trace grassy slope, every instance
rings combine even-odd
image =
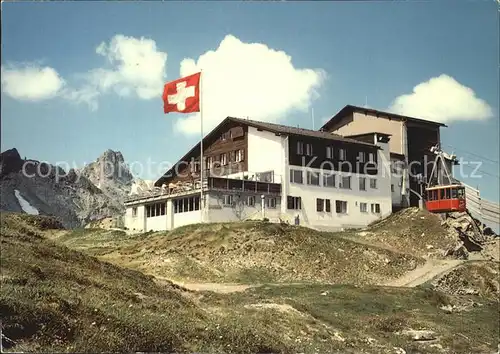
[[[262,307],[267,307],[267,311],[278,313],[288,309],[290,316],[294,315],[296,320],[288,323],[287,331],[299,325],[304,333],[298,337],[304,344],[308,343],[308,336],[313,335],[320,338],[319,342],[309,342],[309,346],[322,350],[335,349],[343,351],[350,349],[354,352],[385,353],[394,353],[393,347],[401,347],[408,353],[492,353],[497,346],[499,321],[498,312],[498,301],[475,297],[452,297],[428,288],[387,288],[366,286],[362,288],[349,285],[271,285],[229,295],[208,293],[205,301],[227,309],[252,308],[254,312],[263,312]],[[424,330],[433,330],[436,334],[438,340],[420,343],[415,342],[397,333],[407,329]],[[459,304],[468,301],[480,301],[481,305],[459,313],[446,314],[439,308],[444,305]],[[280,304],[281,311],[277,307],[269,304]],[[328,343],[329,347],[322,346],[321,343]],[[320,328],[325,331],[317,332]]]
[[[433,285],[438,289],[449,294],[462,295],[473,293],[486,298],[498,298],[500,294],[499,277],[499,263],[494,261],[470,262],[454,269],[449,273],[433,282]]]
[[[101,230],[77,231],[58,239],[70,247],[85,250],[112,262],[140,270],[146,273],[183,281],[200,282],[312,282],[374,284],[398,277],[425,261],[419,258],[391,251],[375,246],[365,245],[340,237],[334,233],[319,232],[301,227],[259,222],[192,225],[179,228],[172,231],[132,236],[119,235],[113,232]]]
[[[124,269],[59,245],[44,238],[32,219],[23,216],[3,214],[1,227],[2,241],[1,263],[2,279],[2,291],[0,297],[0,308],[3,330],[2,342],[5,348],[13,346],[15,351],[78,351],[82,352],[103,351],[127,352],[132,351],[184,351],[228,349],[233,352],[253,352],[268,349],[283,350],[289,347],[270,333],[262,332],[256,339],[253,324],[244,319],[238,320],[237,326],[233,323],[236,319],[230,319],[217,328],[212,324],[220,323],[219,316],[209,313],[201,308],[178,288],[172,285],[159,286],[151,278],[136,271]]]
[[[17,343],[11,350],[22,351],[121,351],[187,351],[247,353],[266,352],[291,352],[394,353],[395,345],[410,352],[440,353],[439,344],[449,353],[483,353],[492,351],[498,340],[498,302],[473,296],[467,297],[483,304],[461,313],[444,314],[437,308],[441,305],[465,300],[465,297],[448,297],[428,289],[406,289],[313,284],[305,286],[265,286],[234,294],[191,293],[170,284],[159,286],[149,277],[135,271],[123,269],[59,245],[43,237],[44,229],[57,226],[38,218],[15,215],[2,216],[2,252],[1,256],[2,288],[0,307],[4,335]],[[439,338],[437,342],[415,343],[395,333],[406,328],[435,330]],[[109,240],[120,235],[100,231],[100,237]],[[98,233],[94,231],[90,236],[83,232],[83,237],[95,238]],[[66,241],[78,242],[66,234]]]
[[[396,249],[400,252],[421,257],[428,255],[439,256],[442,254],[442,250],[447,249],[457,243],[457,239],[455,233],[450,233],[448,229],[441,225],[441,220],[438,215],[416,208],[407,208],[393,214],[386,218],[371,225],[365,230],[361,232],[357,232],[345,233],[345,237],[370,244]]]

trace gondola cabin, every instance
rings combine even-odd
[[[430,187],[426,188],[426,209],[431,212],[437,213],[456,212],[462,212],[466,211],[466,207],[465,190],[464,186],[457,184],[452,185],[447,185]]]

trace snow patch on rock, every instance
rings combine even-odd
[[[24,212],[28,214],[35,215],[39,215],[39,211],[34,207],[25,199],[23,197],[19,191],[19,190],[16,189],[15,191],[15,195],[18,200],[21,207]]]

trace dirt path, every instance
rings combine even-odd
[[[215,283],[188,283],[174,282],[175,284],[183,287],[189,290],[196,291],[210,291],[218,293],[226,293],[241,292],[253,287],[256,285],[242,284]]]
[[[464,260],[443,260],[429,259],[423,266],[416,269],[408,273],[402,277],[393,281],[387,283],[382,285],[388,286],[397,287],[415,287],[424,283],[438,276],[443,275],[458,266],[464,263]]]
[[[464,260],[445,260],[429,259],[424,265],[406,274],[400,278],[380,285],[384,286],[399,287],[415,287],[444,274],[450,271],[465,262]],[[163,280],[168,281],[192,291],[210,291],[218,293],[228,293],[241,292],[248,289],[262,286],[267,284],[249,284],[227,283],[186,283],[178,281],[173,281],[170,279],[156,276],[159,281]],[[304,283],[285,283],[275,284],[271,283],[266,285],[301,285]]]

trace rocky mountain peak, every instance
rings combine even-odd
[[[103,161],[108,161],[114,163],[124,163],[124,159],[122,153],[119,151],[114,151],[110,149],[107,149],[96,161],[96,162]]]
[[[1,153],[0,156],[0,177],[8,174],[13,173],[19,172],[22,168],[24,162],[21,158],[20,154],[16,148],[12,148]]]
[[[124,160],[123,156],[121,152],[108,149],[94,162],[87,165],[81,170],[81,174],[98,186],[102,186],[103,184],[114,183],[125,185],[130,185],[134,178],[127,165]]]
[[[105,151],[93,162],[80,169],[70,169],[66,173],[61,167],[30,159],[22,158],[17,149],[14,148],[0,153],[0,187],[2,194],[0,201],[0,210],[5,210],[19,212],[27,212],[27,208],[43,215],[52,215],[58,218],[68,227],[78,227],[88,222],[102,217],[117,216],[123,215],[125,209],[123,202],[128,195],[139,194],[152,188],[153,181],[147,181],[134,177],[126,163],[121,152],[109,149]],[[30,162],[25,167],[23,172],[23,166],[25,162]]]

